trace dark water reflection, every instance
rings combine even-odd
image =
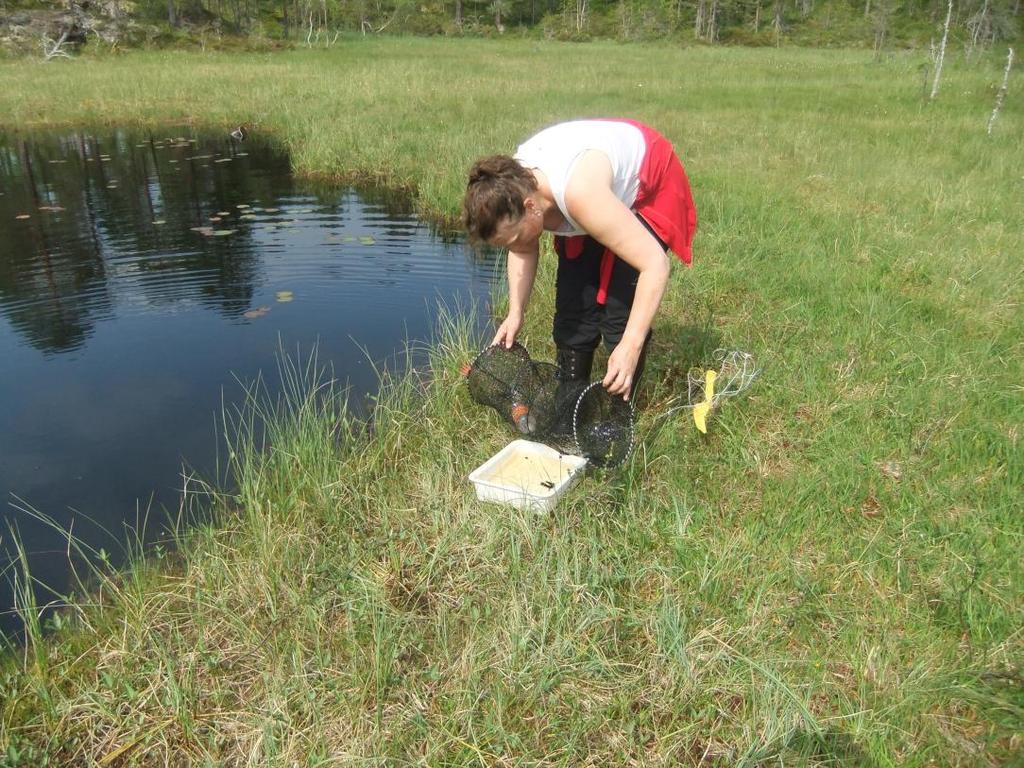
[[[116,552],[108,531],[121,539],[125,521],[134,526],[140,509],[177,508],[183,463],[212,476],[217,446],[214,414],[242,392],[235,378],[250,382],[262,371],[273,382],[278,348],[308,350],[318,344],[319,359],[362,395],[376,388],[372,362],[391,359],[407,340],[429,340],[441,302],[451,305],[485,304],[494,275],[493,261],[482,261],[460,241],[440,237],[388,196],[312,186],[292,179],[287,155],[267,142],[199,136],[177,130],[168,136],[133,135],[0,137],[0,490],[5,495],[0,555],[7,564],[14,525],[30,553],[33,574],[59,593],[68,589],[66,541],[17,509],[18,499],[52,517],[95,546]],[[0,586],[0,612],[11,608],[8,568]],[[15,627],[12,615],[0,616],[0,630]]]

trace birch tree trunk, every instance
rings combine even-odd
[[[941,74],[947,42],[953,6],[953,0],[949,0],[946,19],[944,28],[944,32],[938,53],[932,89],[930,99],[934,100],[938,93]]]
[[[984,0],[983,6],[974,26],[971,45],[972,52],[976,46],[981,32],[985,25],[987,19],[989,2],[988,0]]]
[[[1007,62],[1004,72],[1004,77],[1000,88],[997,95],[994,109],[987,126],[987,133],[991,135],[994,125],[1004,101],[1008,88],[1008,80],[1014,57],[1014,52],[1012,47],[1009,48]]]

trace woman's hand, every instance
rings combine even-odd
[[[524,316],[521,312],[511,312],[499,327],[497,332],[492,342],[492,346],[501,344],[507,348],[511,348],[515,341],[523,322]]]
[[[611,395],[622,395],[624,400],[628,401],[632,388],[634,375],[642,348],[636,348],[632,345],[620,342],[609,356],[606,375],[601,382]]]

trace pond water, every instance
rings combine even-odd
[[[441,305],[484,309],[495,277],[495,260],[477,254],[459,239],[440,236],[388,195],[312,185],[291,177],[288,154],[258,137],[241,141],[179,129],[151,134],[0,136],[0,493],[4,494],[0,524],[0,631],[18,626],[10,610],[12,526],[28,551],[32,574],[56,594],[65,593],[69,584],[67,541],[22,509],[31,507],[73,530],[77,537],[116,556],[127,525],[134,526],[147,509],[157,524],[179,504],[183,464],[211,478],[218,448],[216,417],[224,403],[242,399],[240,380],[274,382],[281,348],[304,357],[316,346],[319,361],[350,385],[354,403],[377,388],[374,364],[405,365],[396,356],[408,341],[430,340]],[[41,589],[42,603],[54,595]]]

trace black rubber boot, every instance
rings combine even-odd
[[[562,382],[579,381],[589,381],[591,373],[594,355],[594,350],[584,351],[567,348],[559,348],[557,354],[557,365],[559,369],[559,377]]]

